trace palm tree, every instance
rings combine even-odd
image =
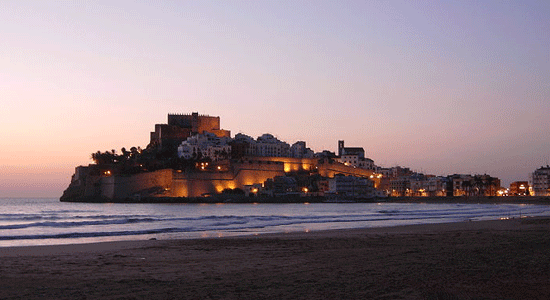
[[[121,150],[122,156],[124,160],[128,160],[127,159],[129,156],[130,152],[127,151],[125,147],[122,147]]]
[[[489,176],[488,177],[486,183],[489,187],[489,196],[494,196],[495,190],[495,186],[498,181],[497,178],[496,178]]]
[[[470,196],[471,192],[471,188],[472,184],[470,180],[464,180],[466,181],[462,181],[462,187],[464,191],[466,196]]]
[[[477,175],[475,175],[474,178],[474,183],[473,183],[476,190],[475,196],[479,196],[484,194],[485,189],[484,185],[485,185],[481,176]]]

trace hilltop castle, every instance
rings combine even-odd
[[[196,112],[189,114],[168,114],[168,124],[155,124],[155,132],[151,132],[150,139],[150,145],[157,147],[160,149],[167,148],[175,148],[188,138],[194,135],[206,132],[212,133],[219,137],[230,137],[230,131],[220,129],[220,116],[216,117],[204,115],[200,115]]]
[[[194,114],[169,114],[167,124],[155,124],[155,131],[151,133],[149,146],[143,152],[133,146],[131,151],[122,150],[120,155],[114,152],[94,153],[96,164],[77,167],[70,184],[62,197],[62,201],[138,201],[142,199],[165,198],[193,198],[241,191],[248,196],[259,194],[276,195],[321,195],[328,190],[330,180],[348,189],[347,193],[354,197],[369,197],[376,191],[373,176],[374,168],[363,168],[356,163],[357,159],[352,160],[354,148],[343,148],[343,140],[340,144],[346,155],[350,156],[350,162],[339,163],[331,157],[314,155],[313,151],[306,147],[305,141],[299,141],[291,146],[270,134],[265,134],[255,139],[240,133],[232,139],[229,131],[220,129],[220,117]],[[362,151],[359,160],[366,160]],[[341,177],[349,176],[354,177],[346,179]],[[266,184],[273,188],[265,188]]]

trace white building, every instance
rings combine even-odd
[[[533,191],[535,196],[550,196],[550,166],[545,166],[547,167],[542,167],[534,171],[531,176],[532,186]]]
[[[391,194],[394,196],[408,196],[423,197],[446,196],[447,186],[448,179],[446,177],[430,175],[426,175],[419,173],[414,173],[410,175],[405,175],[393,178],[390,179]]]
[[[290,157],[290,145],[287,143],[279,140],[270,134],[264,134],[257,138],[256,145],[257,156],[268,157]]]
[[[441,197],[446,196],[447,190],[447,184],[448,180],[447,177],[439,176],[430,176],[432,177],[428,177],[425,183],[424,188],[426,191],[427,196],[439,196]]]
[[[453,192],[453,196],[466,196],[471,188],[472,176],[467,174],[456,174],[451,176]]]
[[[252,156],[271,157],[290,157],[290,145],[287,143],[279,140],[270,134],[264,134],[255,140],[251,137],[241,133],[240,133],[235,136],[236,141],[244,142],[248,145],[246,151],[246,155]]]
[[[290,147],[290,157],[297,158],[312,158],[314,157],[314,153],[311,149],[306,147],[306,142],[302,141],[299,141],[295,143]]]
[[[361,147],[344,147],[344,141],[338,141],[338,152],[339,156],[336,160],[341,163],[349,166],[375,171],[376,167],[373,160],[365,157],[365,150]]]
[[[353,154],[347,154],[342,156],[338,158],[337,157],[337,161],[348,166],[353,166],[353,167],[365,169],[375,171],[376,167],[373,160],[369,158],[365,158],[360,156],[361,155]]]
[[[216,161],[229,158],[231,153],[231,147],[229,144],[231,138],[227,137],[219,137],[212,133],[205,132],[202,134],[195,135],[182,142],[178,149],[178,157],[186,159],[194,159],[209,158],[213,161]]]

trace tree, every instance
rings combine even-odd
[[[466,195],[466,196],[470,196],[471,192],[471,188],[472,184],[470,180],[464,180],[466,181],[462,181],[462,188],[464,191]]]
[[[127,151],[125,147],[122,147],[121,149],[122,157],[124,160],[128,159],[130,152]]]

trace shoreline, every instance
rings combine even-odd
[[[177,238],[161,239],[143,239],[95,242],[71,244],[41,245],[17,246],[10,246],[0,247],[0,257],[19,256],[24,254],[35,255],[48,255],[75,252],[73,253],[92,251],[107,251],[149,246],[156,243],[167,243],[179,241],[219,240],[226,239],[259,239],[263,238],[272,239],[301,239],[336,236],[346,236],[360,234],[374,234],[419,233],[423,231],[444,230],[455,230],[455,228],[469,228],[471,223],[483,223],[490,224],[504,220],[465,221],[438,223],[401,225],[374,227],[358,228],[328,229],[305,231],[299,231],[268,233],[252,233],[240,235],[232,235],[217,237]],[[533,217],[536,218],[547,218],[545,217]],[[511,221],[516,218],[510,218]]]
[[[101,251],[110,251],[143,247],[147,247],[159,243],[169,243],[174,242],[212,240],[237,239],[308,239],[334,237],[351,237],[357,235],[423,234],[422,233],[483,229],[504,230],[513,230],[517,225],[517,221],[528,220],[547,220],[550,224],[550,216],[538,216],[534,217],[514,217],[503,219],[449,222],[439,223],[413,224],[388,226],[359,228],[328,229],[318,230],[269,233],[254,233],[239,235],[230,235],[218,237],[213,236],[207,237],[188,238],[148,239],[137,239],[110,241],[88,242],[73,244],[35,245],[11,246],[0,247],[0,258],[5,257],[27,255],[50,255],[72,253],[78,253],[90,251],[94,252]]]
[[[437,203],[446,204],[527,204],[546,205],[550,205],[550,197],[540,196],[510,196],[496,197],[498,196],[490,197],[471,197],[461,196],[459,197],[401,197],[387,198],[392,200],[386,202],[389,203],[420,203],[439,204]]]
[[[268,299],[343,299],[546,299],[550,294],[550,287],[546,284],[550,279],[550,217],[413,225],[359,229],[347,229],[202,239],[128,241],[73,245],[0,248],[0,257],[5,258],[0,268],[0,299],[44,299],[77,298],[113,299],[125,298],[146,299],[182,298],[199,299],[241,299],[245,298]]]
[[[540,196],[462,196],[440,197],[402,197],[372,198],[349,198],[335,199],[322,196],[298,196],[294,195],[288,196],[264,197],[246,197],[238,195],[215,195],[211,197],[152,197],[112,199],[104,198],[93,198],[95,197],[66,199],[60,198],[60,202],[77,203],[111,203],[134,204],[216,204],[224,203],[225,204],[278,203],[284,204],[301,203],[420,203],[447,204],[451,203],[458,204],[528,204],[550,205],[550,197]]]
[[[168,236],[161,236],[153,234],[146,234],[133,236],[131,235],[118,239],[109,238],[108,236],[101,236],[86,238],[73,238],[68,241],[60,240],[46,240],[45,242],[27,243],[25,239],[18,243],[8,244],[9,240],[1,241],[5,243],[0,243],[0,249],[19,247],[37,247],[83,245],[105,243],[143,242],[149,240],[176,240],[180,239],[187,240],[206,239],[211,238],[230,237],[247,237],[259,235],[261,236],[275,234],[281,234],[285,235],[294,234],[301,234],[301,231],[289,232],[266,232],[262,233],[252,232],[236,232],[214,231],[196,232],[167,234]],[[395,201],[379,202],[376,204],[426,204],[430,205],[445,204],[459,204],[472,205],[476,204],[515,205],[539,205],[543,207],[550,205],[550,202],[545,202],[545,198],[541,199],[537,199],[533,197],[506,197],[509,201],[504,202],[499,200],[505,197],[471,197],[469,198],[461,197],[445,198],[449,201],[441,202],[442,198],[436,197],[431,198],[427,197],[405,197],[401,198],[391,198]],[[394,224],[371,227],[359,227],[327,229],[304,228],[303,230],[314,232],[329,230],[375,230],[379,228],[383,228],[409,226],[418,226],[414,224]],[[519,211],[514,214],[509,213],[503,217],[513,218],[530,217],[536,217],[540,216],[536,214],[531,215],[523,213],[520,206]],[[479,222],[485,220],[480,220],[461,218],[461,220],[450,221],[448,220],[441,220],[444,222],[449,222],[452,224],[460,223],[464,221],[472,221]],[[344,205],[351,204],[362,204],[354,202],[338,203]],[[222,203],[233,205],[248,205],[240,203]],[[303,204],[301,203],[277,203],[282,205],[287,204]],[[206,203],[206,205],[218,205],[221,203]],[[313,204],[324,204],[329,205],[335,203],[310,203]],[[252,203],[259,205],[263,204],[267,205],[273,203]],[[192,204],[205,205],[205,203],[194,203]],[[442,224],[440,223],[428,223],[425,225],[436,224]],[[54,200],[56,198],[46,198]],[[542,213],[542,217],[547,216]],[[374,204],[372,203],[362,203],[365,204]],[[305,204],[311,204],[307,202]]]

